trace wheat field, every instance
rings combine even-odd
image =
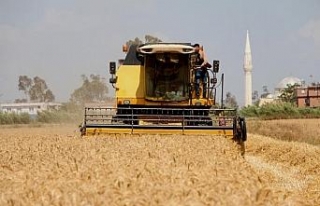
[[[320,145],[320,119],[281,119],[277,120],[250,120],[246,122],[249,128],[249,132],[253,134],[259,134],[267,136],[271,136],[277,139],[280,139],[288,141],[292,141],[305,142],[316,145]]]
[[[249,134],[246,147],[247,151],[245,157],[241,156],[237,145],[230,140],[216,136],[148,135],[116,135],[81,138],[73,125],[54,125],[38,127],[0,127],[0,205],[320,205],[320,180],[319,176],[320,160],[320,151],[319,147],[303,143],[279,141],[265,136]]]

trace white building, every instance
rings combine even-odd
[[[261,98],[260,97],[259,106],[261,106],[265,104],[273,103],[275,100],[276,99],[274,95],[272,94],[269,94],[267,95],[265,97]]]
[[[10,103],[0,104],[0,111],[6,113],[15,113],[19,114],[23,113],[27,113],[32,116],[37,114],[39,112],[47,110],[56,110],[60,108],[62,104],[58,103],[47,103],[41,102],[43,103]]]

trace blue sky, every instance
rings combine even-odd
[[[287,76],[295,76],[303,79],[307,82],[320,80],[320,1],[316,0],[276,0],[262,1],[254,0],[222,1],[214,0],[210,1],[206,0],[190,1],[180,0],[68,0],[43,1],[39,0],[0,0],[0,102],[11,101],[17,98],[22,98],[24,94],[18,91],[18,75],[26,75],[33,77],[37,75],[45,79],[48,85],[53,91],[58,101],[67,101],[72,91],[81,85],[81,74],[99,74],[109,79],[107,64],[111,61],[124,57],[120,47],[128,40],[137,37],[143,38],[145,34],[150,34],[170,42],[184,42],[199,43],[203,45],[210,61],[214,59],[220,59],[221,71],[225,72],[226,84],[225,90],[235,95],[240,105],[244,104],[244,81],[243,62],[246,30],[249,29],[253,61],[253,90],[261,91],[265,84],[271,91],[281,79]]]

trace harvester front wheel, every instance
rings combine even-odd
[[[247,139],[247,132],[245,119],[241,117],[235,117],[233,121],[234,126],[234,141],[236,141],[240,148],[241,154],[242,155],[246,154],[245,153],[245,142]]]

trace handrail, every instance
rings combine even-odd
[[[208,109],[198,108],[187,109],[175,108],[159,108],[141,107],[137,108],[131,107],[121,107],[122,110],[153,110],[157,109],[163,111],[175,110],[186,111],[236,111],[236,108],[224,108],[226,109],[220,108],[212,108]],[[109,109],[118,109],[118,107],[102,106],[99,106],[95,107],[85,107],[85,110],[92,110]]]
[[[190,109],[168,108],[127,108],[105,107],[85,107],[85,118],[84,125],[124,125],[131,126],[131,130],[142,122],[143,124],[162,125],[179,124],[183,131],[186,127],[199,125],[204,126],[209,126],[220,125],[223,121],[225,126],[232,126],[234,117],[233,113],[236,109]],[[230,111],[233,114],[229,114]]]

